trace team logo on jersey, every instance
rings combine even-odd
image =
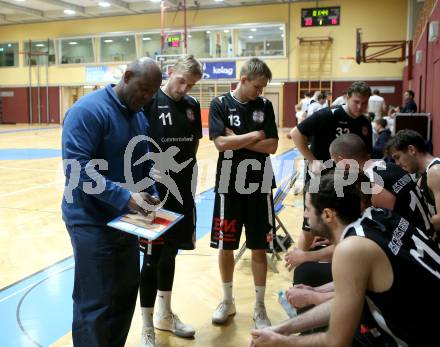
[[[187,109],[186,110],[186,115],[188,120],[192,122],[195,120],[195,115],[193,110],[189,108]]]
[[[363,126],[362,129],[362,133],[364,136],[368,136],[369,132],[369,130],[367,126]]]
[[[252,115],[253,121],[260,124],[263,123],[265,115],[263,111],[259,110],[255,110]]]

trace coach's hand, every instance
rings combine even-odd
[[[156,206],[160,203],[160,199],[145,192],[141,192],[139,193],[132,193],[132,194],[128,202],[128,208],[132,210],[140,213],[146,216],[152,211],[156,210],[155,206]]]

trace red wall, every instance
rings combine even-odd
[[[283,112],[284,116],[283,123],[279,125],[282,127],[292,127],[296,126],[296,115],[295,106],[298,102],[298,82],[286,82],[283,86]]]
[[[421,38],[414,49],[413,64],[412,88],[416,95],[416,101],[421,112],[430,112],[432,116],[432,133],[433,151],[436,156],[440,155],[440,68],[440,41],[438,38],[436,42],[429,42],[428,38],[429,22]],[[428,22],[436,21],[440,21],[440,2],[437,2]],[[415,58],[415,54],[419,49],[422,53],[422,62],[416,65]]]
[[[6,96],[1,97],[2,105],[3,123],[29,123],[29,88],[21,87],[23,88],[0,88],[0,92],[10,92],[14,95],[10,97]],[[60,91],[59,87],[49,87],[49,123],[60,124],[60,101],[59,99]],[[46,113],[46,88],[41,87],[40,90],[40,105],[41,123],[46,123],[47,118]],[[38,91],[36,87],[32,87],[33,122],[38,124]]]

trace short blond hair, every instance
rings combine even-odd
[[[248,80],[253,80],[261,77],[265,77],[269,82],[272,78],[272,74],[271,71],[265,62],[258,58],[252,58],[248,60],[247,60],[242,67],[240,72],[240,76],[247,76]]]
[[[180,72],[188,73],[192,75],[197,76],[201,78],[203,75],[203,67],[200,61],[193,56],[195,55],[185,55],[180,57],[174,65],[173,68],[173,72],[179,71]]]

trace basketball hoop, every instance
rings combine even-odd
[[[355,62],[355,58],[353,57],[339,57],[339,61],[340,69],[342,73],[347,73],[351,71],[352,69],[353,63]]]

